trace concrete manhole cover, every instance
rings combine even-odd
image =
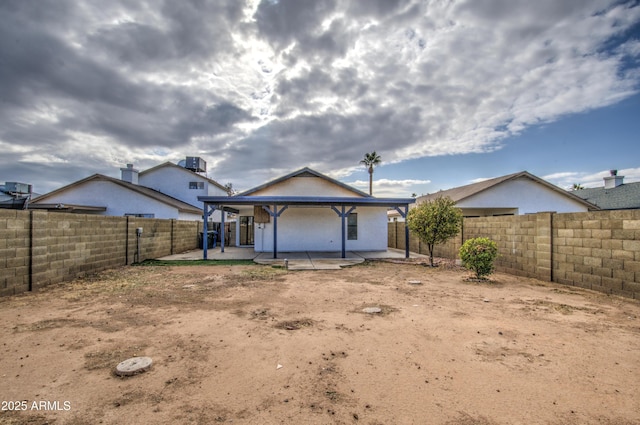
[[[120,376],[129,376],[144,372],[150,368],[152,364],[152,359],[148,357],[134,357],[121,362],[116,367],[115,373]]]
[[[365,313],[370,314],[377,314],[382,312],[382,309],[378,307],[368,307],[361,310]]]

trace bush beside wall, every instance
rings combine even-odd
[[[496,262],[496,270],[516,275],[581,287],[632,298],[640,299],[640,210],[620,210],[580,213],[543,213],[515,216],[464,218],[462,233],[447,243],[436,247],[434,255],[454,260],[462,243],[468,239],[478,237],[489,237],[498,244],[499,256]],[[389,247],[404,249],[404,222],[389,223]],[[410,236],[410,250],[425,254],[421,246],[416,246],[416,237]]]

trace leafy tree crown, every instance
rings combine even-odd
[[[409,228],[420,240],[428,245],[443,243],[460,232],[462,220],[462,213],[460,209],[455,207],[455,203],[450,197],[440,197],[430,201],[424,202],[411,209],[407,216],[407,224]]]

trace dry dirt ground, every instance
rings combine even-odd
[[[640,418],[640,303],[585,290],[500,274],[493,275],[491,283],[469,282],[465,271],[450,267],[431,268],[413,264],[373,262],[341,270],[295,272],[258,265],[218,266],[127,267],[28,294],[0,299],[0,401],[0,424],[551,424],[639,424]],[[125,378],[114,376],[115,365],[132,356],[150,356],[154,362],[148,372]],[[364,314],[362,308],[378,306],[380,314]]]

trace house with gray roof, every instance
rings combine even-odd
[[[610,175],[604,178],[604,186],[596,188],[585,188],[570,192],[592,204],[596,205],[603,210],[636,209],[640,208],[640,182],[628,183],[623,182],[624,176],[617,176],[617,170],[611,170]]]
[[[439,197],[450,197],[462,211],[465,217],[495,216],[506,215],[518,215],[542,212],[556,212],[560,213],[577,212],[583,212],[600,209],[599,207],[578,196],[573,192],[569,192],[550,183],[526,171],[507,175],[418,197],[415,204],[430,201]]]
[[[121,169],[121,179],[99,174],[95,174],[38,197],[29,204],[29,208],[89,214],[185,220],[202,220],[203,211],[197,197],[204,195],[213,195],[226,196],[227,192],[223,186],[204,175],[197,173],[206,170],[206,163],[197,157],[186,157],[194,160],[195,165],[190,168],[188,160],[185,167],[169,163],[162,164],[140,173],[131,163]],[[217,223],[221,222],[220,211],[209,219]]]

